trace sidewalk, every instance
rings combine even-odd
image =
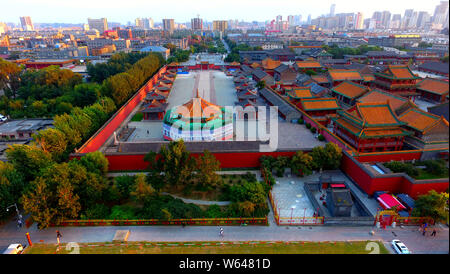
[[[369,227],[290,226],[275,226],[272,213],[269,213],[269,226],[224,226],[225,241],[343,241],[366,240],[379,240],[388,245],[391,240],[396,239],[402,240],[413,253],[449,253],[449,232],[448,227],[440,227],[436,237],[424,236],[418,232],[418,227],[390,228],[385,230]],[[164,241],[168,242],[199,241],[219,241],[218,234],[219,228],[215,226],[188,226],[184,227],[178,226],[130,226],[80,227],[53,227],[39,232],[35,223],[32,227],[19,229],[8,226],[0,227],[0,250],[5,249],[10,243],[18,243],[27,244],[25,236],[26,231],[30,233],[31,238],[34,243],[56,243],[56,229],[60,230],[62,237],[62,242],[107,242],[112,241],[116,230],[128,230],[132,231],[127,241]],[[375,230],[375,235],[369,235],[371,230]]]

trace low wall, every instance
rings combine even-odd
[[[86,153],[93,152],[99,150],[102,145],[112,136],[114,132],[120,125],[143,99],[153,86],[158,80],[162,74],[166,72],[167,68],[168,67],[164,66],[149,80],[137,91],[135,95],[126,102],[105,124],[77,151],[80,153]]]
[[[205,150],[212,152],[243,151],[258,151],[262,142],[258,141],[193,141],[185,142],[186,150],[193,152],[197,152],[201,153]],[[158,152],[163,145],[167,145],[171,142],[167,141],[158,141],[154,142],[128,142],[120,143],[118,152],[132,153],[139,152],[147,152],[151,151]]]

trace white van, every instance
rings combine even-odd
[[[8,248],[2,253],[4,254],[21,254],[24,248],[21,244],[10,244]]]

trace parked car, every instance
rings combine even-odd
[[[0,115],[0,122],[4,122],[8,119],[6,117],[1,114]]]
[[[8,248],[2,253],[5,254],[21,254],[23,252],[24,248],[21,244],[10,244]]]
[[[396,252],[398,254],[411,254],[411,253],[405,245],[400,241],[396,239],[393,239],[391,243],[393,248]]]

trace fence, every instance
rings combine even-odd
[[[50,225],[53,226],[120,226],[132,226],[165,225],[195,225],[199,226],[202,225],[209,226],[224,225],[222,226],[231,225],[240,225],[244,224],[251,225],[267,225],[267,217],[262,218],[208,218],[186,219],[173,219],[169,220],[153,219],[131,220],[67,220],[63,221],[58,225]]]
[[[272,192],[269,192],[269,199],[274,213],[274,217],[277,224],[278,225],[323,225],[324,223],[324,218],[323,216],[311,217],[280,217],[278,212],[278,208],[274,201],[272,194]]]
[[[423,225],[421,224],[426,223],[433,224],[434,223],[433,219],[428,217],[395,217],[394,220],[395,221],[397,225]]]
[[[278,225],[323,225],[324,223],[324,218],[325,217],[322,216],[318,217],[291,217],[293,218],[287,217],[279,217],[278,220]]]

